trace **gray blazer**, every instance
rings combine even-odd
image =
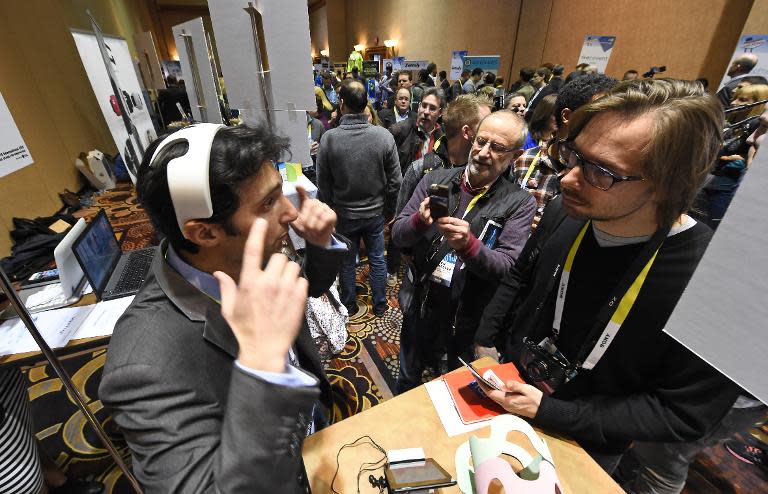
[[[146,283],[117,324],[110,343],[99,392],[101,400],[112,412],[132,451],[134,472],[147,493],[223,493],[302,492],[299,479],[303,472],[301,449],[314,404],[320,393],[326,406],[330,406],[330,389],[305,321],[295,346],[301,367],[319,379],[321,392],[315,387],[293,388],[272,384],[243,372],[234,366],[239,344],[221,314],[219,305],[182,278],[164,259],[167,246],[164,240]],[[330,287],[345,251],[322,250],[309,244],[303,270],[310,283],[310,296],[318,296]]]

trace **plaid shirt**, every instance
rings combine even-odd
[[[541,152],[538,146],[525,151],[515,162],[512,181],[535,197],[537,204],[537,210],[532,225],[532,229],[536,228],[546,205],[551,199],[560,194],[560,187],[557,168],[552,162],[545,149]],[[524,185],[523,182],[531,165],[536,161],[534,169]]]

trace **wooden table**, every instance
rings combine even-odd
[[[60,348],[52,349],[57,356],[66,355],[99,346],[109,342],[111,335],[100,336],[70,340],[66,346]],[[7,355],[0,357],[0,368],[7,366],[20,366],[27,365],[44,358],[41,351],[32,351],[23,353]],[[69,307],[85,306],[97,303],[96,295],[93,293],[84,296],[76,303]]]
[[[331,493],[330,484],[336,469],[336,458],[340,448],[362,436],[368,435],[385,450],[415,447],[422,447],[427,457],[432,457],[456,479],[455,453],[458,446],[467,440],[472,433],[480,437],[487,437],[490,429],[485,428],[453,437],[448,437],[429,397],[424,385],[335,424],[309,437],[304,443],[303,458],[313,494]],[[581,494],[615,493],[620,494],[624,492],[611,478],[575,441],[559,436],[549,434],[536,430],[544,438],[553,456],[558,474],[566,493]],[[371,446],[365,445],[352,448],[345,448],[339,457],[340,466],[334,487],[341,494],[357,493],[356,478],[361,463],[377,461],[383,455]],[[367,472],[361,476],[360,493],[378,493],[378,489],[370,486]],[[521,433],[512,433],[508,438],[532,452],[532,448]],[[486,367],[496,363],[487,357],[474,362],[478,367]],[[460,493],[458,486],[440,490],[444,493]],[[374,473],[376,477],[383,474],[380,469]]]

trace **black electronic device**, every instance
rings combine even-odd
[[[447,471],[440,466],[432,457],[427,459],[390,464],[385,467],[384,471],[386,480],[391,493],[404,493],[429,489],[453,486],[456,482]]]
[[[443,217],[449,216],[448,205],[449,189],[447,185],[431,184],[428,189],[430,214],[432,219],[436,220]]]
[[[137,293],[144,281],[149,270],[152,259],[158,249],[156,247],[141,249],[123,253],[116,239],[106,214],[102,208],[73,245],[73,251],[77,260],[91,285],[99,300],[107,300],[126,296]]]

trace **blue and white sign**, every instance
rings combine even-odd
[[[730,67],[734,60],[740,56],[750,54],[756,56],[758,60],[756,65],[749,73],[750,76],[762,76],[768,79],[768,35],[743,35],[740,39],[728,67]],[[731,79],[726,73],[720,85],[720,88]]]
[[[383,65],[385,72],[387,66],[390,65],[394,73],[400,70],[403,70],[402,65],[405,60],[405,57],[394,57],[390,59],[383,59]]]
[[[456,80],[460,78],[464,63],[463,59],[468,53],[468,51],[465,50],[461,51],[453,51],[451,59],[451,68],[449,78],[452,80]]]
[[[485,72],[491,72],[498,75],[498,73],[500,62],[500,55],[480,56],[474,56],[465,55],[463,58],[463,68],[471,71],[476,68],[480,68]]]
[[[585,37],[581,52],[577,64],[586,63],[597,67],[598,72],[604,73],[606,68],[613,48],[616,40],[616,36],[609,36],[587,35]]]

